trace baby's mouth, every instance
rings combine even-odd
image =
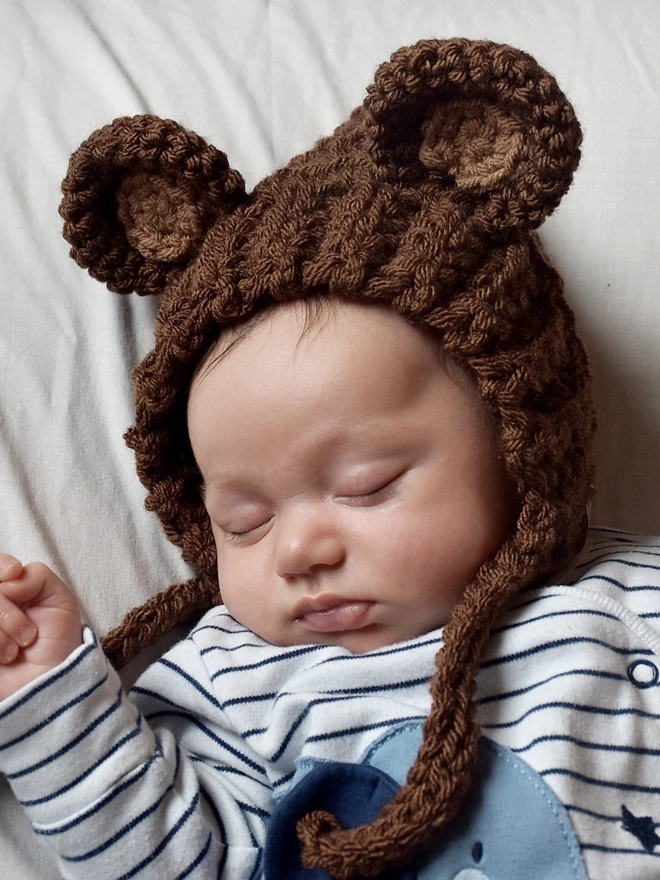
[[[369,601],[351,600],[328,596],[322,596],[311,599],[303,599],[296,608],[295,620],[302,623],[309,629],[319,632],[332,632],[347,631],[362,628],[368,624],[369,612],[374,603]]]

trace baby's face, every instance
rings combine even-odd
[[[190,439],[205,485],[205,499],[217,547],[219,581],[224,603],[236,619],[274,645],[338,644],[357,654],[414,637],[443,625],[480,565],[493,554],[512,525],[513,498],[498,451],[475,394],[466,382],[450,378],[422,333],[383,307],[341,303],[301,338],[304,319],[300,305],[281,306],[237,342],[212,369],[192,384],[188,416]]]

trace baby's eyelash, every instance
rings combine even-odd
[[[381,495],[387,494],[389,490],[393,489],[395,485],[403,474],[398,474],[370,492],[347,496],[354,503],[364,501],[368,502],[370,500],[376,499]]]
[[[273,519],[269,519],[260,525],[248,530],[241,532],[232,532],[223,528],[223,539],[229,543],[236,544],[240,544],[255,540],[267,531]]]

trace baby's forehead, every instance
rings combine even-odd
[[[332,416],[332,407],[343,410],[347,400],[353,401],[356,413],[367,411],[376,399],[402,406],[410,404],[433,385],[437,389],[448,383],[470,401],[470,406],[479,409],[483,406],[474,380],[445,354],[440,335],[414,324],[390,307],[377,303],[365,303],[328,295],[310,297],[271,305],[244,321],[225,328],[195,375],[188,400],[189,409],[199,399],[201,408],[238,406],[242,409],[265,405],[264,418],[271,419],[272,409],[287,406],[290,398],[303,402],[325,396],[326,412],[316,414],[326,420]]]
[[[223,327],[200,363],[195,375],[205,372],[211,362],[216,365],[243,340],[258,337],[262,343],[283,323],[293,331],[286,336],[286,344],[295,343],[296,353],[305,353],[321,336],[331,348],[334,342],[338,350],[352,344],[357,350],[374,342],[394,341],[400,358],[414,356],[425,369],[433,363],[443,363],[450,360],[443,348],[440,335],[425,326],[416,325],[389,306],[378,302],[358,301],[330,294],[312,294],[299,298],[270,304],[240,321]]]

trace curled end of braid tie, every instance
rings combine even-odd
[[[356,875],[351,866],[347,864],[347,854],[346,843],[351,843],[352,832],[341,828],[336,818],[326,811],[316,811],[301,818],[297,825],[297,833],[302,845],[302,865],[308,869],[325,869],[337,880],[349,880]]]
[[[306,869],[324,869],[336,880],[347,880],[380,876],[386,869],[399,866],[409,862],[414,858],[419,846],[427,845],[434,834],[432,824],[422,828],[405,822],[394,828],[389,818],[382,815],[370,824],[344,830],[333,815],[325,811],[315,811],[301,818],[297,825],[297,833],[302,846],[301,862]]]
[[[402,805],[394,802],[401,799],[401,792],[371,824],[343,830],[335,816],[325,811],[315,811],[298,820],[296,831],[302,846],[301,860],[304,867],[310,870],[319,869],[327,871],[334,880],[358,880],[358,878],[379,877],[387,870],[411,863],[419,851],[431,845],[442,827],[454,816],[469,785],[469,773],[454,781],[451,792],[439,792],[440,810],[421,807],[417,821],[413,821],[409,804],[403,804],[404,816],[400,815]]]

